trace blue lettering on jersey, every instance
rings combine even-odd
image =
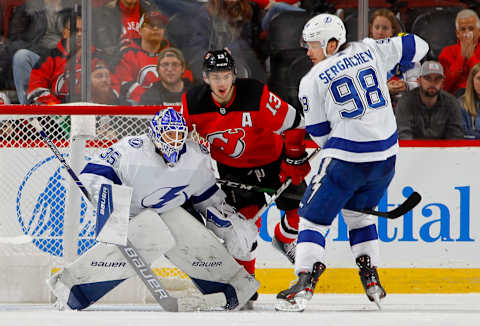
[[[343,71],[349,68],[357,66],[368,62],[373,60],[373,55],[370,50],[357,53],[352,56],[343,58],[339,60],[333,65],[329,67],[319,74],[319,78],[323,81],[324,84],[328,84],[330,82],[338,75]]]

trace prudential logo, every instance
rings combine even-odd
[[[32,237],[33,245],[44,252],[59,257],[63,256],[63,241],[64,219],[67,196],[67,182],[61,172],[64,167],[60,168],[55,156],[52,155],[34,165],[27,173],[21,183],[17,193],[16,202],[16,207],[17,219],[24,234]],[[78,250],[78,254],[81,254],[95,243],[94,236],[94,226],[92,222],[85,219],[86,207],[86,202],[82,199],[80,214],[80,221],[81,229],[79,235]],[[46,177],[46,171],[53,171],[53,173],[49,172]]]

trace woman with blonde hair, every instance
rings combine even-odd
[[[472,139],[480,139],[480,69],[480,63],[473,66],[468,75],[465,92],[459,99],[462,108],[463,122],[465,138]]]
[[[392,98],[394,108],[396,103],[403,92],[418,87],[417,79],[419,74],[420,65],[418,64],[409,63],[401,66],[399,65],[387,74],[388,81],[387,85]],[[369,21],[369,37],[376,40],[388,38],[395,36],[402,32],[402,28],[395,14],[390,9],[382,8],[374,11]]]
[[[394,13],[390,10],[385,8],[375,10],[370,18],[369,23],[369,37],[375,39],[380,39],[389,38],[401,32],[402,30],[397,18],[396,18]]]

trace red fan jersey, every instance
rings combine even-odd
[[[237,79],[234,85],[234,91],[232,101],[223,107],[213,99],[209,85],[202,85],[193,88],[183,95],[182,104],[182,112],[191,130],[194,124],[196,131],[210,143],[210,148],[213,159],[225,165],[242,168],[261,166],[271,163],[278,159],[282,152],[284,142],[281,133],[285,130],[296,126],[300,119],[295,109],[276,95],[269,91],[267,86],[253,79]]]
[[[120,62],[116,65],[115,73],[120,84],[113,85],[114,89],[118,91],[119,90],[122,95],[129,99],[139,103],[141,97],[147,89],[151,87],[153,83],[160,81],[157,69],[158,55],[160,51],[170,46],[169,42],[166,40],[162,41],[162,47],[157,53],[150,53],[142,49],[140,45],[142,40],[136,39],[131,41],[122,51]],[[193,81],[193,76],[191,71],[186,69],[182,77]]]

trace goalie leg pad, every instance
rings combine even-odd
[[[175,246],[165,254],[167,258],[188,275],[203,294],[209,294],[219,292],[224,292],[227,302],[227,308],[232,309],[243,306],[249,300],[259,287],[258,281],[236,262],[214,235],[185,210],[179,207],[161,214],[162,219],[168,227],[175,240]]]
[[[53,293],[57,297],[58,305],[68,306],[69,308],[79,310],[84,309],[98,300],[124,280],[137,274],[125,259],[123,255],[115,245],[98,243],[62,270],[48,279],[47,283]],[[130,224],[128,237],[135,245],[139,252],[147,261],[151,262],[160,257],[173,242],[166,228],[162,228],[156,213],[146,211],[133,219]]]

